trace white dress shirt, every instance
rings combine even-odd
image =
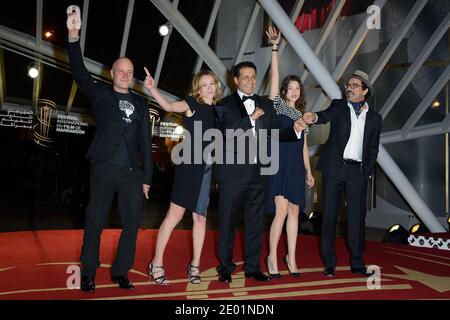
[[[256,132],[255,128],[256,122],[255,120],[251,119],[250,115],[255,111],[255,101],[252,99],[247,99],[247,100],[243,102],[252,125],[252,131],[254,136],[256,136]],[[242,97],[246,94],[243,93],[239,90],[237,90],[237,92],[242,101]]]
[[[351,103],[348,101],[348,106],[350,110],[351,122],[351,127],[350,136],[348,141],[344,150],[343,158],[357,161],[362,162],[364,132],[366,117],[369,107],[367,103],[362,106],[360,115],[357,117],[354,109]]]

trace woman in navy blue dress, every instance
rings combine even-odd
[[[279,278],[277,250],[285,219],[287,238],[288,252],[283,261],[287,267],[290,274],[296,277],[300,276],[296,263],[296,247],[300,208],[305,209],[305,180],[310,189],[314,184],[314,178],[311,172],[308,149],[306,139],[307,129],[302,134],[301,139],[293,142],[279,142],[279,171],[274,175],[269,177],[266,187],[266,211],[276,213],[270,229],[269,253],[266,259],[269,274],[274,278]],[[278,43],[282,34],[270,26],[266,33],[272,44],[271,73],[271,86],[269,98],[274,101],[274,105],[280,122],[285,127],[292,126],[294,121],[302,116],[306,103],[301,79],[295,75],[289,75],[282,81],[281,88],[278,89],[279,78],[278,61]]]
[[[170,205],[166,216],[159,229],[154,256],[148,267],[149,276],[158,284],[163,285],[169,284],[163,265],[163,255],[171,234],[173,230],[183,217],[186,209],[192,210],[193,224],[192,236],[193,240],[193,256],[187,267],[188,278],[191,283],[196,284],[201,283],[200,272],[200,258],[206,231],[206,218],[209,196],[211,176],[211,159],[201,159],[200,163],[195,163],[194,140],[202,142],[201,155],[208,143],[202,140],[203,132],[214,127],[214,119],[213,106],[223,96],[218,78],[210,70],[202,70],[193,77],[190,94],[183,100],[170,103],[159,93],[149,72],[145,69],[147,76],[144,83],[161,107],[166,111],[183,113],[183,123],[185,134],[190,134],[190,140],[183,147],[183,151],[190,149],[190,156],[186,163],[176,164]],[[201,131],[194,130],[195,124],[200,127]],[[195,136],[198,132],[202,136]]]

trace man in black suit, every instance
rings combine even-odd
[[[372,110],[366,102],[373,90],[367,74],[357,69],[350,77],[345,85],[346,99],[333,100],[330,106],[324,111],[315,113],[305,113],[303,119],[308,123],[324,124],[330,121],[331,125],[328,141],[322,146],[320,158],[317,164],[317,169],[323,172],[323,211],[321,237],[321,252],[324,265],[324,274],[329,277],[334,276],[337,260],[335,252],[335,243],[336,225],[341,192],[345,192],[347,206],[348,242],[351,255],[350,264],[352,273],[370,276],[363,259],[365,240],[366,195],[368,179],[373,173],[378,152],[382,118],[376,111]]]
[[[113,83],[112,87],[94,81],[84,65],[79,42],[79,31],[81,27],[80,9],[76,6],[69,6],[67,10],[68,44],[69,59],[73,76],[78,86],[90,101],[96,121],[96,130],[94,138],[87,153],[87,158],[91,161],[90,182],[90,199],[87,209],[82,251],[80,259],[82,264],[81,276],[81,290],[91,292],[95,290],[95,278],[96,270],[100,265],[99,256],[100,236],[107,219],[115,193],[118,197],[118,209],[123,225],[115,260],[111,269],[111,280],[124,289],[134,288],[127,275],[134,263],[137,234],[142,214],[143,193],[147,199],[152,176],[151,136],[148,110],[145,100],[128,91],[133,79],[133,63],[128,59],[123,57],[114,62],[111,72]]]
[[[260,281],[265,281],[271,279],[260,271],[259,264],[264,227],[263,222],[265,176],[261,173],[266,169],[258,151],[258,146],[268,145],[268,136],[264,130],[276,129],[280,128],[272,102],[268,99],[254,94],[256,86],[256,66],[250,62],[241,62],[234,67],[233,73],[237,91],[223,99],[215,108],[215,112],[217,124],[224,134],[224,164],[217,164],[217,178],[220,184],[219,205],[219,217],[220,218],[218,252],[220,263],[217,269],[220,281],[232,282],[231,274],[237,266],[232,262],[233,256],[233,246],[235,231],[239,218],[240,211],[244,208],[245,220],[245,261],[244,268],[245,276]],[[279,139],[285,141],[295,141],[301,137],[302,131],[308,125],[300,118],[295,124],[293,128],[287,128],[279,131]],[[244,134],[248,138],[243,140]]]

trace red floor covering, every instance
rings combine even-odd
[[[69,289],[67,283],[72,284],[69,269],[76,266],[81,248],[83,231],[77,230],[57,231],[0,233],[0,300],[57,299],[149,299],[176,300],[210,299],[245,300],[278,299],[292,300],[297,299],[370,300],[415,299],[450,299],[450,251],[430,249],[368,241],[366,245],[366,264],[380,266],[379,287],[375,278],[369,280],[350,273],[348,262],[348,252],[344,239],[338,238],[336,242],[338,257],[337,273],[334,278],[324,278],[319,253],[319,239],[315,236],[299,236],[297,247],[297,263],[302,274],[300,278],[290,277],[282,261],[282,255],[286,252],[284,235],[280,242],[278,266],[283,278],[261,283],[243,276],[242,265],[242,235],[238,232],[235,243],[234,260],[238,265],[231,284],[218,282],[215,269],[217,265],[216,250],[217,232],[208,230],[202,256],[202,283],[198,285],[189,284],[186,278],[186,268],[191,256],[191,231],[175,230],[166,250],[165,259],[166,274],[171,281],[171,286],[159,286],[148,280],[146,269],[155,245],[157,230],[139,230],[135,267],[128,275],[135,285],[135,290],[122,290],[109,281],[110,267],[121,230],[105,230],[102,235],[101,252],[102,267],[97,272],[95,293],[85,293],[75,289]],[[268,238],[266,233],[261,260],[262,271],[267,271],[262,258],[267,254]]]

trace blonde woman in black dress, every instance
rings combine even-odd
[[[198,164],[194,163],[193,140],[203,141],[201,136],[194,136],[194,123],[201,124],[201,134],[214,126],[213,105],[223,97],[219,79],[210,70],[202,70],[193,77],[190,94],[183,100],[169,103],[159,92],[155,85],[154,80],[146,68],[147,76],[143,85],[151,91],[154,98],[165,111],[183,113],[183,122],[184,130],[190,134],[191,140],[191,158],[189,163],[183,163],[176,165],[170,205],[166,216],[159,229],[154,257],[148,267],[149,277],[153,278],[154,282],[160,285],[166,285],[170,283],[165,274],[163,259],[164,252],[173,230],[183,217],[186,209],[191,210],[193,219],[193,256],[187,267],[188,278],[191,283],[196,284],[201,283],[200,272],[200,259],[206,231],[206,215],[208,203],[211,177],[211,164],[206,163],[204,159]],[[207,143],[202,142],[202,155]]]

